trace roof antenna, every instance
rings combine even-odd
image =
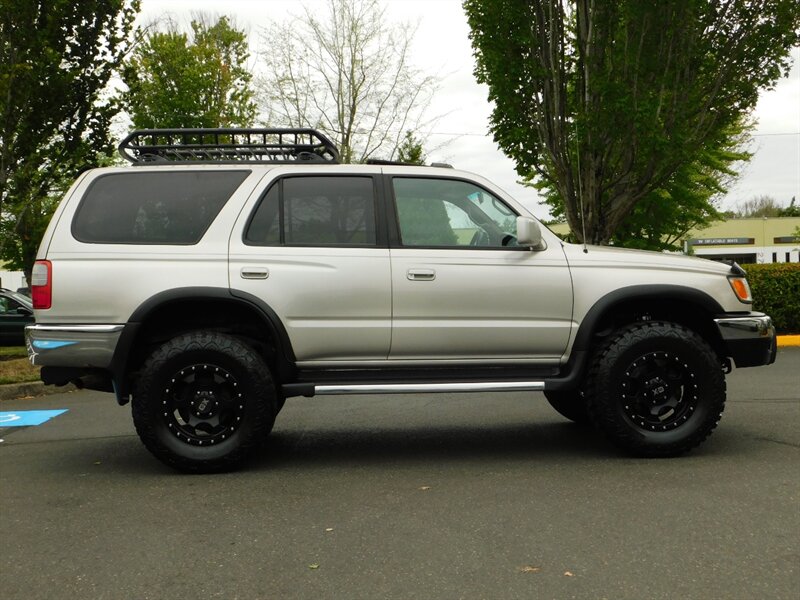
[[[588,250],[586,240],[586,231],[584,213],[584,204],[581,181],[582,177],[580,163],[580,150],[577,117],[574,122],[575,133],[576,155],[578,174],[578,194],[580,202],[580,214],[582,230],[583,250],[584,253],[588,253]]]

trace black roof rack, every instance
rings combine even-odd
[[[366,164],[371,165],[394,166],[427,166],[425,165],[419,165],[412,163],[398,161],[379,159],[373,159],[371,158],[366,160]],[[454,168],[451,164],[439,162],[434,162],[429,165],[430,167],[447,168]]]
[[[328,138],[314,129],[270,128],[200,128],[195,129],[155,129],[137,130],[128,135],[120,144],[118,148],[122,157],[134,164],[174,162],[219,163],[288,163],[305,162],[339,164],[339,151]]]
[[[366,160],[366,165],[395,166],[419,166],[407,162],[388,160],[370,158]]]

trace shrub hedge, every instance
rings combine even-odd
[[[744,266],[754,299],[753,310],[763,312],[771,316],[779,333],[800,333],[800,263],[777,263],[775,264],[752,264]]]

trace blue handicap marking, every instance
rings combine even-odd
[[[54,417],[66,412],[69,409],[60,409],[58,410],[32,410],[8,412],[0,412],[0,428],[8,427],[31,426],[40,425]]]

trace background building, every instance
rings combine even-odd
[[[716,260],[734,260],[740,264],[800,263],[800,237],[794,234],[800,227],[800,217],[777,217],[773,218],[740,218],[717,222],[702,230],[693,230],[688,233],[683,245],[684,253]],[[547,226],[558,235],[565,235],[570,231],[566,223],[560,223]]]
[[[800,226],[800,217],[778,217],[776,218],[747,218],[726,220],[715,223],[706,229],[691,231],[684,245],[684,251],[701,257],[719,260],[726,259],[734,260],[741,264],[754,264],[800,262],[800,237],[793,234]]]

